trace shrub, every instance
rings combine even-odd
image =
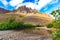
[[[37,24],[36,27],[45,27],[43,25]]]
[[[53,21],[53,27],[59,29],[60,29],[60,20],[57,20]]]
[[[52,39],[55,40],[60,40],[60,30],[55,30],[55,32],[53,32],[52,37],[53,35]]]
[[[3,21],[2,23],[1,21],[0,28],[2,30],[7,30],[11,28],[11,30],[13,26],[12,23],[13,23],[15,19],[12,19],[11,17],[11,19]]]
[[[60,20],[56,20],[54,21],[50,24],[49,25],[54,25],[52,27],[57,29],[53,31],[52,34],[52,39],[55,40],[60,40]],[[50,26],[48,26],[48,27],[49,27]]]
[[[46,26],[49,28],[53,28],[51,27],[56,28],[60,29],[60,20],[56,20],[52,22],[47,24]]]
[[[25,16],[21,14],[18,16],[21,17],[21,18]]]
[[[56,40],[60,40],[60,30],[57,30],[56,33]]]
[[[46,25],[48,29],[49,28],[52,28],[53,27],[53,23],[50,23]]]
[[[11,19],[6,20],[0,23],[0,30],[13,30],[13,29],[17,30],[24,29],[37,27],[37,26],[29,23],[23,23],[25,22],[15,20],[15,18],[11,18]],[[37,25],[39,26],[41,25]]]
[[[24,27],[27,28],[32,28],[37,27],[35,25],[28,23],[24,24]]]

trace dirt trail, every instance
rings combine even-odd
[[[8,31],[0,31],[0,40],[51,40],[51,36],[49,35],[40,35],[27,33],[23,31],[15,31],[12,30]]]

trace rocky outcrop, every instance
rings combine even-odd
[[[0,13],[21,13],[19,12],[26,13],[36,13],[37,11],[37,10],[29,8],[25,6],[22,6],[18,8],[17,9],[12,11],[1,8],[0,9]]]

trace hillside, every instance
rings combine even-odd
[[[1,12],[0,17],[0,33],[1,37],[0,35],[0,40],[51,40],[52,39],[51,36],[50,32],[49,34],[50,30],[48,31],[47,32],[48,28],[44,26],[47,26],[44,24],[50,23],[48,22],[52,22],[53,18],[52,20],[52,17],[45,13],[38,12],[38,11],[34,9],[28,8],[26,6],[22,6],[18,8],[18,9],[11,11],[1,8],[0,11]],[[36,25],[32,25],[34,24],[38,24]],[[14,18],[13,20],[11,19]],[[31,23],[33,24],[29,24],[30,23]],[[12,20],[9,20],[10,19]],[[27,23],[27,24],[26,25],[26,23]],[[39,25],[40,24],[42,25]],[[24,30],[21,30],[22,29]],[[4,31],[1,31],[2,30]]]
[[[35,14],[27,14],[26,18],[25,16],[23,20],[25,22],[36,24],[46,24],[52,21],[53,20],[51,16],[50,18],[50,16],[46,14],[37,13]]]
[[[3,10],[5,10],[5,14],[2,14],[0,15],[0,21],[5,20],[5,19],[8,19],[12,17],[16,17],[17,20],[21,20],[25,22],[28,22],[28,23],[33,23],[33,24],[46,24],[50,22],[53,20],[52,17],[51,17],[47,14],[46,13],[41,13],[34,9],[28,8],[26,6],[21,6],[21,7],[19,7],[18,9],[12,11],[8,11],[4,9],[0,11],[3,13]],[[22,17],[21,16],[22,16]],[[22,18],[22,19],[21,19]]]
[[[2,14],[7,13],[12,12],[9,10],[5,10],[7,9],[0,8],[0,14],[4,13]]]

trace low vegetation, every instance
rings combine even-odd
[[[55,28],[55,30],[53,29],[52,34],[52,39],[55,40],[60,40],[60,20],[56,20],[51,23],[47,24],[47,26],[48,28]]]
[[[2,22],[0,22],[0,30],[11,30],[15,29],[18,30],[30,28],[40,27],[42,25],[34,25],[30,23],[23,23],[25,22],[15,20],[15,18],[10,18],[12,19],[8,19]]]
[[[52,22],[47,24],[48,29],[49,28],[53,28],[60,29],[60,20],[55,20]]]
[[[60,10],[56,10],[51,13],[55,18],[56,19],[52,22],[48,24],[47,25],[48,28],[55,28],[57,30],[52,31],[52,40],[60,40]]]

